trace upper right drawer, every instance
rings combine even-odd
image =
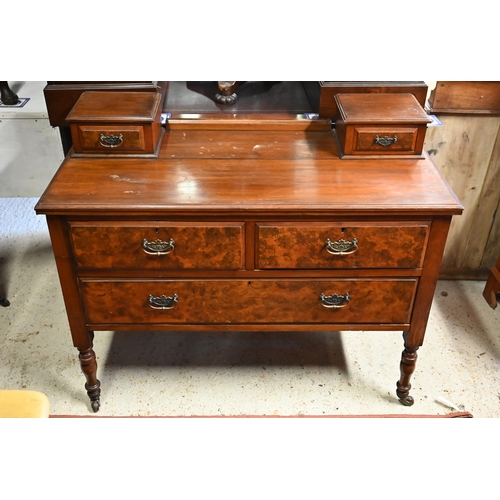
[[[337,94],[335,98],[337,106],[337,114],[335,118],[335,129],[334,134],[338,141],[340,156],[344,159],[367,156],[413,156],[422,154],[427,125],[431,120],[417,100],[412,94],[387,94],[381,93],[365,94]]]
[[[256,223],[256,245],[255,260],[257,269],[324,269],[347,268],[384,268],[417,269],[422,267],[431,222],[405,222],[321,223]]]

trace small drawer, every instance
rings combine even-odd
[[[151,156],[157,156],[165,130],[161,124],[161,94],[151,92],[102,92],[93,91],[82,93],[80,97],[68,115],[66,119],[70,126],[73,145],[73,156],[100,155],[117,155],[128,156],[132,155]]]
[[[280,324],[393,324],[409,324],[417,283],[416,279],[343,280],[200,280],[186,281],[168,280],[134,281],[81,279],[80,283],[89,327],[95,325],[150,324],[263,324],[267,323]]]
[[[75,141],[79,147],[77,152],[117,152],[147,152],[148,149],[146,144],[144,126],[118,126],[112,127],[77,125],[73,125],[74,137],[76,133],[79,139]]]
[[[244,223],[210,223],[122,222],[71,222],[69,229],[75,259],[79,268],[110,269],[202,269],[235,270],[244,268]]]
[[[399,154],[403,153],[412,154],[420,154],[422,150],[418,151],[417,144],[417,140],[419,136],[419,127],[412,126],[406,127],[384,127],[354,126],[349,130],[350,134],[346,138],[344,154]]]
[[[302,223],[256,223],[256,269],[309,269],[384,268],[417,269],[422,267],[431,222],[345,223],[341,222],[328,224],[310,222],[306,225]]]
[[[431,120],[415,97],[411,94],[405,93],[396,94],[388,93],[356,93],[354,94],[337,94],[335,98],[337,109],[335,119],[335,126],[334,135],[337,139],[340,156],[344,159],[355,158],[370,156],[418,156],[422,154],[427,125]]]

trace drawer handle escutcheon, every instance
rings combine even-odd
[[[350,302],[349,293],[347,293],[344,295],[333,294],[328,296],[323,293],[321,293],[319,298],[322,305],[327,308],[342,308],[346,306]]]
[[[170,253],[174,250],[175,244],[174,240],[172,238],[167,242],[158,239],[152,242],[147,241],[145,238],[142,243],[142,247],[145,253],[151,255],[165,255]]]
[[[123,144],[123,136],[124,135],[120,134],[117,136],[111,134],[111,135],[106,136],[106,135],[102,133],[99,138],[100,145],[104,147],[112,148],[117,147]]]
[[[156,297],[152,295],[149,295],[148,302],[150,307],[154,309],[166,310],[173,309],[177,305],[178,301],[178,296],[179,295],[175,294],[171,297],[163,295]]]
[[[335,255],[348,255],[354,253],[358,249],[357,240],[355,237],[352,241],[348,241],[343,239],[333,242],[328,238],[325,243],[326,249],[330,254]]]
[[[383,137],[379,137],[377,134],[375,137],[375,143],[381,145],[385,147],[389,146],[392,144],[396,143],[398,139],[396,134],[392,138],[387,136],[387,135]]]

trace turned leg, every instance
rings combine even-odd
[[[85,388],[91,401],[92,411],[97,412],[100,406],[100,382],[97,378],[97,365],[95,353],[92,348],[92,342],[90,347],[78,348],[79,352],[80,352],[79,357],[81,368],[86,378],[87,382]]]
[[[414,404],[414,399],[408,394],[411,388],[410,379],[414,371],[417,358],[417,353],[418,347],[410,347],[407,345],[405,339],[405,348],[402,353],[400,368],[400,379],[397,383],[397,388],[396,393],[401,403],[406,406],[410,406]]]

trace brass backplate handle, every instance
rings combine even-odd
[[[163,295],[156,297],[150,294],[148,299],[148,303],[151,308],[155,309],[166,310],[173,309],[178,303],[178,295],[176,294],[170,297],[165,295]]]
[[[397,142],[398,138],[395,134],[394,137],[384,136],[385,137],[380,137],[376,134],[374,141],[375,139],[375,143],[385,147],[387,147]]]
[[[110,148],[118,147],[123,144],[123,136],[122,134],[116,135],[106,135],[102,132],[99,137],[99,141],[101,146],[105,147]]]
[[[348,241],[343,239],[333,242],[329,239],[326,240],[325,245],[326,249],[330,254],[335,255],[348,255],[354,253],[358,249],[357,240],[355,237],[352,241]]]
[[[323,293],[321,293],[319,298],[322,305],[327,308],[342,308],[346,306],[350,301],[349,292],[344,295],[333,294],[328,296]]]
[[[150,242],[146,239],[143,240],[142,245],[143,251],[149,255],[166,255],[170,253],[174,250],[175,246],[174,240],[170,237],[169,241],[165,241],[158,239],[154,241]]]

